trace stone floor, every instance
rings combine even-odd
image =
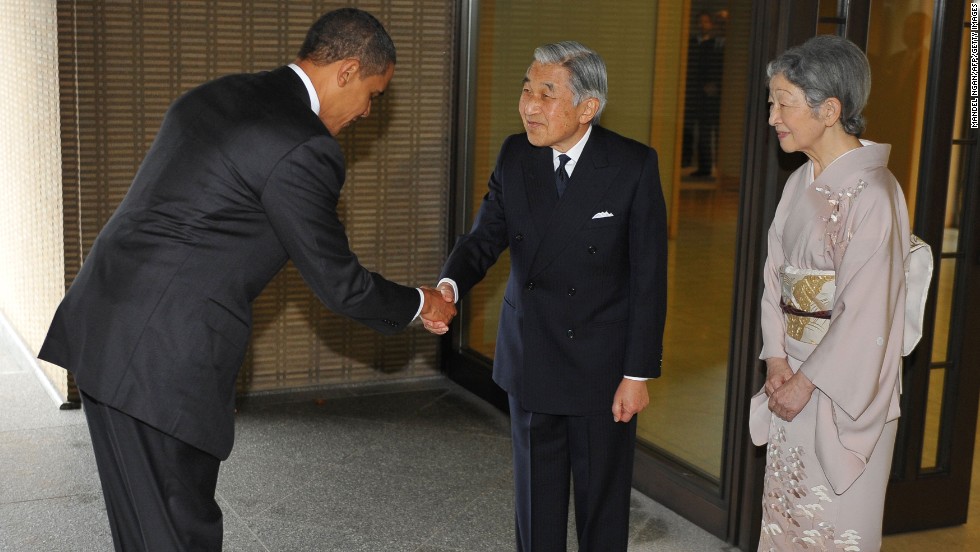
[[[224,513],[225,551],[473,552],[514,550],[509,430],[506,416],[445,379],[424,382],[340,390],[304,397],[254,399],[241,404],[234,452],[221,468],[217,496]],[[80,410],[58,411],[33,371],[0,345],[0,551],[111,551],[111,538],[84,416]],[[726,544],[641,494],[633,492],[629,551],[728,551]]]
[[[416,383],[341,389],[304,396],[254,398],[243,403],[238,417],[236,449],[221,468],[217,496],[225,515],[225,551],[452,552],[512,551],[514,547],[509,435],[507,417],[449,381],[437,378]],[[0,333],[0,552],[111,551],[109,529],[84,416],[80,410],[58,410],[32,369]],[[639,492],[633,492],[630,552],[663,551],[711,552],[734,549]],[[884,537],[884,552],[972,552],[980,541],[980,476],[973,477],[969,521],[963,526]],[[980,457],[974,457],[974,474],[980,474]]]

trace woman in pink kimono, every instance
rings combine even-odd
[[[905,259],[909,252],[910,232],[906,199],[887,165],[890,146],[858,139],[864,125],[862,114],[871,85],[867,58],[855,45],[837,36],[818,36],[786,52],[768,64],[770,121],[784,152],[804,152],[810,160],[790,175],[769,230],[762,322],[767,378],[763,389],[753,399],[750,426],[752,438],[757,445],[768,443],[760,550],[825,550],[870,551],[880,550],[883,506],[899,415],[900,371],[905,319]]]

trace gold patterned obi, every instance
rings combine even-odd
[[[780,268],[781,294],[781,306],[786,318],[787,335],[797,341],[815,345],[819,343],[829,328],[835,292],[835,271],[796,268],[789,265],[784,265]]]

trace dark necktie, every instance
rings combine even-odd
[[[570,157],[564,154],[558,156],[559,164],[555,174],[556,187],[559,198],[564,193],[568,183],[569,177],[565,169],[566,164],[570,159]]]

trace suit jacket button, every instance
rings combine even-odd
[[[573,296],[576,294],[576,290],[574,287],[570,287],[567,292],[569,296]]]
[[[570,339],[574,339],[574,330],[570,329],[566,331],[566,336]]]
[[[588,252],[591,254],[595,254],[597,252],[597,248],[594,246],[589,246],[588,248]]]
[[[518,233],[514,237],[516,241],[521,241],[524,239],[524,235],[522,233]]]
[[[534,290],[535,288],[535,283],[532,281],[527,284],[526,287],[527,290]]]

